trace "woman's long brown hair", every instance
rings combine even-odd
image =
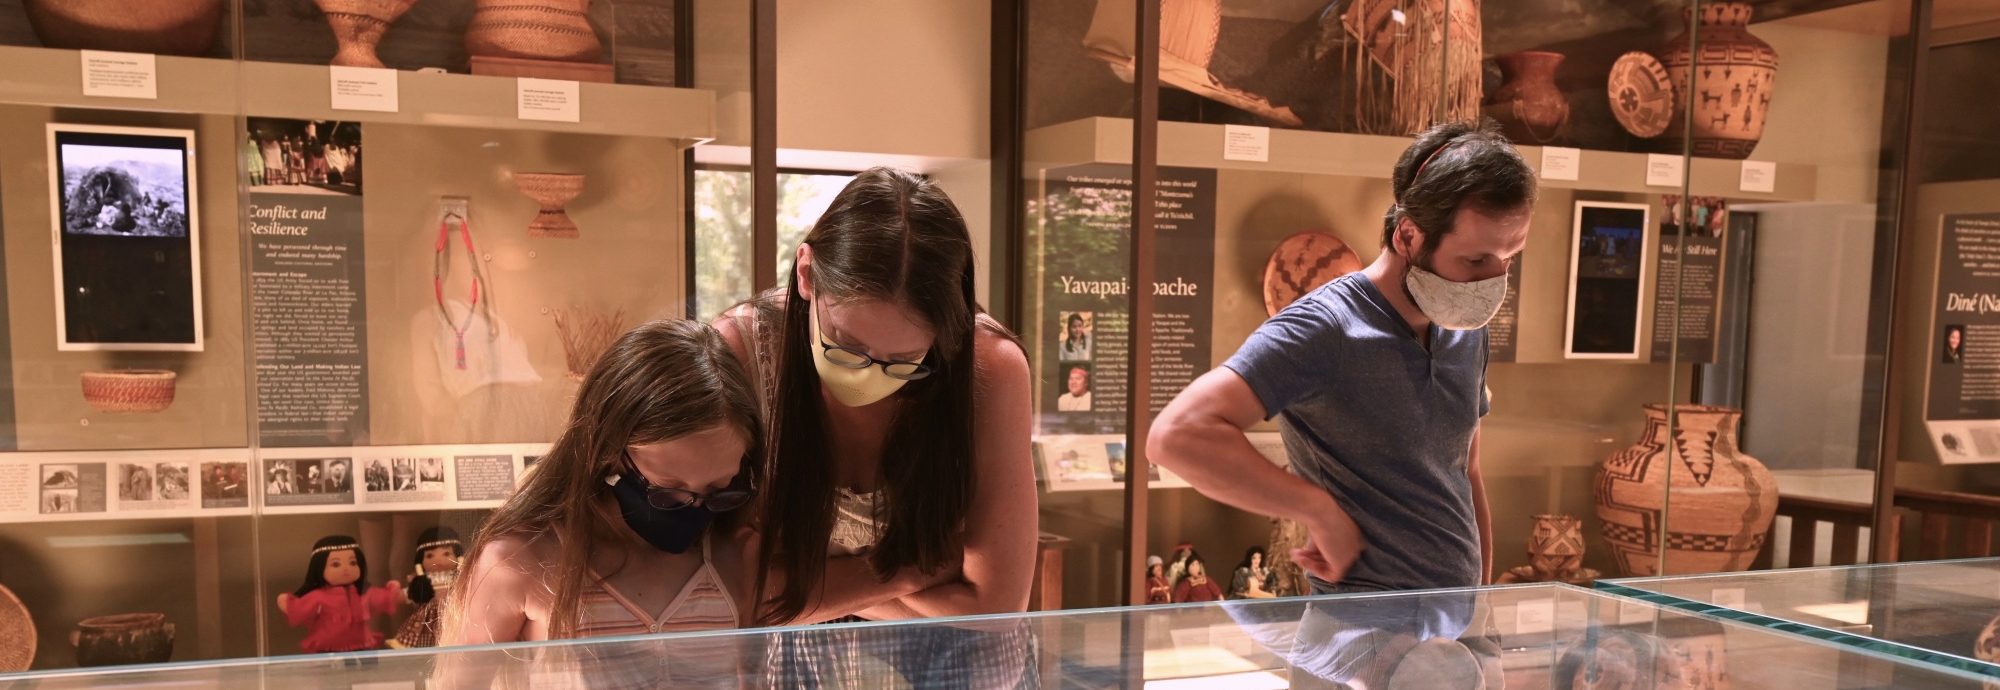
[[[924,362],[934,369],[927,378],[905,384],[893,397],[900,403],[884,448],[876,513],[884,531],[870,555],[872,569],[882,579],[907,566],[931,574],[954,563],[962,553],[961,533],[976,488],[973,469],[974,335],[979,325],[971,238],[959,210],[935,184],[917,174],[879,167],[861,173],[840,192],[804,240],[812,249],[811,275],[816,298],[888,300],[921,317],[935,337]],[[820,380],[811,359],[822,355],[809,336],[809,303],[802,298],[795,270],[780,313],[776,299],[759,300],[757,316],[769,323],[782,318],[782,330],[776,337],[778,383],[768,421],[771,481],[762,500],[760,574],[756,592],[765,592],[765,576],[782,575],[783,588],[759,606],[758,623],[785,624],[805,613],[823,578],[835,510],[834,458],[826,445]]]
[[[599,508],[599,500],[628,446],[658,443],[725,424],[741,429],[750,443],[742,469],[761,487],[762,434],[755,394],[747,375],[718,332],[698,321],[664,320],[645,323],[624,334],[602,356],[581,384],[568,426],[517,492],[483,522],[463,570],[473,574],[488,545],[501,537],[516,536],[530,543],[553,538],[557,557],[548,572],[552,603],[548,625],[551,639],[572,638],[580,622],[579,603],[589,580],[590,554],[611,539],[644,546],[612,513]],[[465,624],[469,595],[479,584],[468,580],[453,588],[447,607],[445,639],[457,639],[458,626]],[[729,534],[749,510],[720,514],[710,533]]]

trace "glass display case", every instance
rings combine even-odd
[[[1965,560],[1781,570],[1764,572],[1629,579],[1598,583],[1601,591],[1663,603],[1709,604],[1720,615],[1806,633],[1845,644],[2000,678],[2000,563],[2000,559]]]
[[[952,197],[976,246],[975,295],[1020,342],[1031,368],[1037,498],[1031,610],[1080,609],[1206,596],[1179,586],[1198,559],[1221,598],[1308,595],[1305,572],[1288,557],[1306,534],[1262,505],[1228,505],[1145,453],[1155,418],[1195,380],[1225,363],[1287,306],[1391,253],[1383,224],[1410,182],[1396,167],[1426,126],[1491,117],[1539,188],[1498,312],[1480,333],[1478,446],[1462,456],[1483,500],[1446,533],[1491,559],[1443,585],[1550,582],[1989,554],[2000,501],[1965,496],[2000,486],[2000,310],[1966,309],[1965,295],[2000,294],[1978,251],[1949,254],[1996,226],[1994,136],[1982,118],[2000,48],[2000,15],[1984,0],[882,0],[859,7],[792,0],[158,0],[139,13],[107,0],[0,0],[0,671],[293,655],[306,640],[277,602],[301,587],[322,538],[351,537],[377,586],[432,578],[425,553],[471,539],[562,431],[582,373],[618,332],[650,318],[707,318],[788,279],[800,239],[851,175],[880,164],[919,172]],[[1031,619],[1045,682],[1087,667],[1170,684],[1202,657],[1154,611]],[[1299,466],[1298,429],[1271,411],[1244,431],[1252,463]],[[1555,622],[1510,637],[1504,658],[1561,657]],[[1286,655],[1242,640],[1227,638],[1237,673],[1281,669]],[[204,668],[203,673],[308,674],[345,658]],[[386,640],[425,620],[423,601],[371,622]],[[1233,606],[1186,609],[1190,630],[1236,625]],[[1495,611],[1532,592],[1598,601],[1567,589],[1529,588],[1473,596]],[[1896,519],[1915,510],[1972,519],[1960,529]],[[428,656],[361,656],[372,669],[418,668]],[[1377,535],[1377,552],[1427,555],[1412,541]],[[755,191],[766,152],[777,161],[773,195]],[[1384,388],[1339,391],[1355,407],[1380,402]],[[147,638],[146,649],[105,651],[96,639]],[[719,635],[740,652],[771,635]],[[1146,639],[1097,647],[1104,630]],[[1295,619],[1304,603],[1263,604]],[[1327,356],[1301,377],[1345,363]]]
[[[1485,329],[1484,385],[1491,405],[1477,426],[1492,562],[1483,579],[1510,583],[1868,561],[1891,506],[1877,494],[1918,436],[1912,430],[1885,441],[1883,417],[1911,404],[1880,364],[1892,341],[1909,358],[1891,296],[1930,295],[1894,267],[1927,249],[1909,247],[1911,97],[1920,41],[1918,4],[1935,5],[1940,26],[1967,27],[1984,16],[1952,2],[1801,2],[1450,0],[1427,2],[1159,2],[1157,37],[1138,30],[1145,3],[1024,1],[1021,329],[1036,373],[1045,526],[1126,539],[1111,547],[1100,537],[1072,547],[1071,606],[1142,601],[1147,559],[1201,552],[1216,571],[1300,544],[1296,526],[1266,518],[1277,507],[1226,506],[1139,454],[1153,418],[1196,378],[1226,364],[1272,316],[1324,284],[1367,267],[1387,252],[1383,216],[1403,203],[1397,161],[1423,128],[1490,117],[1515,146],[1539,185],[1524,249],[1509,263],[1506,299]],[[1281,417],[1250,426],[1246,437],[1273,464],[1297,463],[1300,435]],[[1838,539],[1813,542],[1790,528],[1831,503],[1845,516]],[[1146,498],[1124,497],[1126,467],[1146,459]],[[1150,203],[1134,193],[1136,179],[1156,180]],[[1366,387],[1328,395],[1380,402]],[[1075,347],[1098,337],[1111,347]]]
[[[1373,687],[1570,689],[1594,687],[1979,688],[1979,675],[1916,664],[1890,655],[1562,585],[1546,584],[1487,589],[1057,612],[1004,616],[610,639],[579,643],[474,647],[0,676],[21,690],[151,685],[357,687],[795,687],[814,682],[848,687],[978,688],[1260,688]]]

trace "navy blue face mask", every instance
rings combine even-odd
[[[645,482],[622,472],[606,480],[619,505],[624,522],[634,532],[652,546],[670,554],[683,554],[700,539],[715,515],[712,511],[701,508],[665,510],[654,507],[649,501]]]

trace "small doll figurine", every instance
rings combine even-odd
[[[405,589],[405,599],[418,607],[400,629],[396,637],[387,644],[394,648],[436,647],[442,602],[456,580],[463,555],[463,547],[458,534],[449,527],[438,526],[426,529],[421,534],[415,552],[415,570]]]
[[[1164,575],[1164,561],[1159,555],[1149,555],[1147,561],[1147,604],[1162,604],[1171,603],[1172,586]]]
[[[383,636],[371,628],[371,621],[377,615],[387,616],[395,612],[401,587],[394,580],[382,587],[370,589],[366,580],[366,565],[357,541],[349,536],[329,536],[319,540],[312,551],[305,581],[295,593],[278,595],[277,604],[292,627],[306,627],[309,633],[299,647],[306,653],[352,652],[380,648]]]

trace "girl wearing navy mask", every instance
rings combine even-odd
[[[760,482],[761,432],[755,398],[747,376],[713,328],[693,321],[654,321],[623,335],[602,357],[582,383],[568,427],[515,493],[481,528],[445,617],[443,644],[475,644],[733,628],[748,621],[747,583],[753,578],[741,546],[749,536],[742,526]]]

